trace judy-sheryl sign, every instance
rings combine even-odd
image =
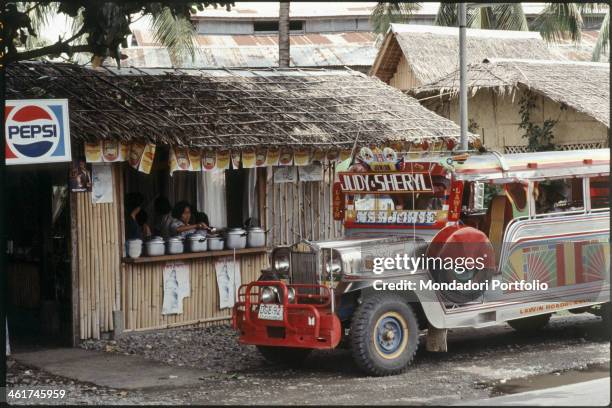
[[[391,172],[389,173],[343,173],[339,174],[342,192],[347,193],[405,193],[410,192],[414,193],[427,192],[432,192],[432,184],[430,174],[426,172],[418,173],[409,173]]]

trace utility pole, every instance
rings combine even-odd
[[[290,65],[290,1],[281,1],[279,5],[279,25],[278,32],[279,54],[279,59],[278,63],[280,68],[288,68]]]
[[[467,87],[467,66],[466,43],[466,27],[467,21],[466,2],[459,3],[459,14],[458,18],[459,26],[459,54],[460,75],[459,94],[460,116],[460,151],[467,151],[468,147],[467,129],[468,127],[468,110]]]

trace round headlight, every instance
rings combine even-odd
[[[260,296],[261,302],[266,303],[271,303],[275,301],[277,296],[276,295],[276,289],[277,288],[265,286],[261,291]]]
[[[330,259],[329,255],[325,256],[324,262],[325,270],[328,275],[333,274],[340,274],[342,271],[342,262],[339,254],[334,251]]]
[[[284,251],[282,252],[278,252],[274,253],[273,260],[273,264],[275,271],[283,273],[288,272],[290,267],[289,253]]]
[[[296,292],[295,288],[291,287],[289,287],[288,290],[288,299],[289,303],[293,303],[296,297]]]

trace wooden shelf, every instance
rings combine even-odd
[[[127,263],[145,263],[192,259],[227,256],[231,256],[235,253],[237,255],[263,253],[268,251],[268,247],[259,247],[255,248],[249,248],[233,250],[207,251],[190,253],[192,252],[172,255],[160,255],[162,256],[141,257],[134,259],[128,257],[122,258],[122,262]]]

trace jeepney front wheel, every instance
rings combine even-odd
[[[288,347],[266,346],[256,346],[258,350],[267,361],[271,363],[292,367],[298,367],[302,365],[313,349]]]
[[[401,296],[394,294],[378,294],[365,299],[354,313],[351,328],[351,346],[353,357],[358,367],[367,374],[375,376],[383,376],[399,374],[405,371],[412,361],[418,347],[418,320],[412,308]]]

